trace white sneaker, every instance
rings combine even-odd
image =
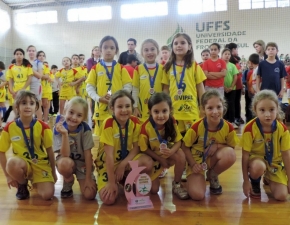
[[[230,123],[233,125],[234,129],[238,129],[239,127],[234,123]]]
[[[187,169],[184,169],[181,180],[185,182],[186,180],[187,182],[186,170]]]
[[[159,176],[159,178],[161,178],[165,177],[165,176],[167,173],[168,169],[165,168],[165,170],[164,168]]]

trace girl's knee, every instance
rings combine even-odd
[[[285,190],[278,190],[273,193],[273,197],[278,201],[286,201],[288,196],[288,192],[287,189]]]
[[[96,195],[96,191],[92,190],[86,189],[83,194],[84,198],[87,200],[91,200],[95,199]]]
[[[107,205],[111,205],[115,204],[116,200],[117,197],[111,197],[108,199],[103,199],[100,194],[100,198],[103,203],[103,204]]]
[[[54,188],[50,188],[52,189],[44,190],[46,191],[42,190],[41,191],[39,194],[42,198],[44,200],[51,200],[53,198],[54,194]]]
[[[26,166],[26,162],[22,159],[14,157],[9,158],[6,164],[6,170],[9,174],[15,172],[19,173],[19,169],[24,169]]]
[[[62,173],[72,172],[72,169],[74,165],[74,162],[68,157],[64,157],[60,158],[57,162],[57,168],[59,172],[59,173],[64,174]]]
[[[190,190],[192,191],[188,191],[188,193],[191,199],[197,201],[203,200],[205,196],[205,192],[199,191],[194,191]]]

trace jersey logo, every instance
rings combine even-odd
[[[150,142],[158,140],[158,138],[156,137],[152,138],[149,139]]]
[[[218,63],[216,64],[217,68],[221,68],[221,66],[222,68],[221,63]]]
[[[203,141],[205,139],[203,138],[205,137],[201,136],[200,135],[199,140]]]
[[[11,141],[17,141],[21,140],[21,137],[19,136],[15,136],[11,138]]]
[[[280,69],[278,67],[274,69],[274,72],[279,73],[280,71]]]
[[[265,141],[262,139],[256,139],[255,138],[254,143],[263,143]]]
[[[100,73],[99,71],[97,75],[99,76],[103,76],[104,74],[104,72],[102,70]]]
[[[120,136],[120,134],[118,133],[116,134],[114,134],[114,138],[119,138]]]
[[[140,75],[140,80],[147,79],[147,75],[142,75],[141,77]]]
[[[172,71],[171,70],[170,75],[174,76],[174,72]]]

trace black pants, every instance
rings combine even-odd
[[[54,92],[52,93],[53,97],[52,95],[53,99],[51,103],[52,103],[51,107],[50,105],[49,114],[57,114],[59,110],[59,91]]]
[[[225,119],[230,122],[233,123],[235,120],[235,107],[233,107],[235,103],[235,97],[236,93],[234,90],[227,93],[225,91],[224,95],[227,102],[228,108],[227,106],[227,111],[224,117],[224,119]]]
[[[236,119],[240,119],[241,117],[241,97],[242,91],[240,88],[239,90],[235,90],[235,101],[234,105],[235,109],[235,117]]]
[[[249,93],[247,89],[245,92],[245,109],[246,115],[245,113],[246,118],[246,122],[249,122],[252,118],[253,120],[253,115],[251,109],[252,99],[249,95]]]
[[[8,119],[12,110],[13,110],[13,107],[11,106],[9,106],[8,110],[6,112],[3,117],[3,122],[7,122]]]

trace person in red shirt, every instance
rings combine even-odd
[[[219,58],[220,46],[218,43],[214,43],[210,45],[210,59],[206,60],[203,64],[202,68],[207,78],[205,82],[205,91],[206,91],[211,88],[217,89],[222,96],[224,96],[224,78],[226,75],[226,62]]]
[[[289,104],[290,104],[290,65],[288,65],[285,67],[287,75],[286,78],[285,76],[286,82],[287,96]]]
[[[201,57],[203,61],[200,63],[199,64],[200,67],[203,68],[203,63],[210,58],[210,50],[208,49],[204,49],[201,53]]]
[[[135,67],[137,66],[138,60],[136,56],[132,54],[129,54],[127,58],[127,64],[123,66],[128,72],[131,78],[132,79],[133,79],[134,71]]]

